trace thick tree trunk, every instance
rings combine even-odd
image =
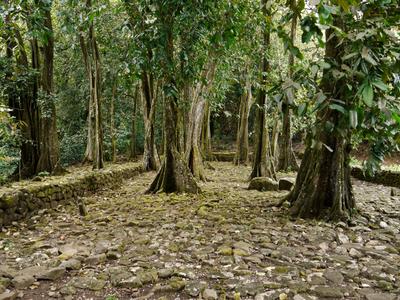
[[[40,137],[40,154],[36,172],[46,171],[53,174],[60,174],[64,171],[59,162],[60,156],[56,120],[56,110],[52,95],[53,91],[54,47],[54,43],[53,30],[50,7],[44,8],[44,18],[43,23],[48,32],[47,42],[41,47],[43,59],[43,63],[41,73],[41,88],[46,98],[40,112],[40,128],[41,132]]]
[[[351,131],[343,120],[343,116],[340,112],[333,110],[328,107],[318,113],[316,128],[317,133],[315,137],[309,137],[307,146],[294,188],[287,198],[292,205],[290,211],[293,216],[305,218],[315,218],[325,217],[331,220],[347,219],[354,213],[355,203],[351,184],[350,171]],[[330,101],[334,99],[340,99],[347,105],[348,101],[343,91],[345,83],[336,81],[329,71],[325,70],[321,84],[321,89],[329,98],[325,101]],[[340,66],[344,46],[330,28],[326,34],[327,38],[325,58],[330,61],[334,60]],[[328,131],[325,126],[328,121],[336,126],[332,131]],[[341,29],[342,25],[340,20],[336,19],[333,24]],[[312,138],[317,142],[311,142]]]
[[[250,179],[257,177],[265,177],[276,178],[274,160],[271,151],[271,146],[268,126],[266,120],[266,109],[267,95],[265,89],[267,81],[267,75],[270,70],[270,66],[265,52],[268,51],[270,44],[270,31],[265,23],[263,31],[263,53],[261,73],[261,87],[259,90],[257,98],[256,125],[254,154],[253,167],[250,175]],[[269,17],[270,13],[269,9],[267,7],[267,0],[261,0],[263,13],[265,17]]]
[[[146,71],[142,71],[142,95],[144,125],[144,145],[143,164],[144,170],[149,171],[153,170],[157,170],[158,166],[157,155],[157,150],[155,145],[154,130],[154,124],[156,108],[156,101],[158,96],[154,86],[154,82],[153,78],[151,74],[149,75]]]
[[[117,82],[115,82],[112,89],[112,94],[110,106],[110,126],[111,146],[111,158],[112,162],[116,162],[116,143],[115,124],[115,101],[117,85]]]
[[[174,76],[174,71],[170,69],[173,64],[174,49],[173,38],[173,18],[167,10],[163,9],[160,20],[163,24],[163,28],[166,38],[165,48],[164,76],[165,80],[164,85],[165,96],[164,117],[164,129],[166,142],[164,145],[164,160],[162,166],[153,182],[148,190],[149,193],[160,192],[172,193],[173,192],[185,192],[196,193],[200,190],[194,178],[178,150],[176,131],[178,119],[178,100],[175,92],[176,86]]]
[[[136,128],[137,108],[139,99],[139,95],[140,91],[139,85],[137,85],[135,89],[133,101],[133,108],[131,124],[131,128],[130,147],[129,159],[134,160],[137,158],[136,143]]]
[[[203,121],[202,131],[201,138],[201,150],[205,159],[210,160],[214,159],[213,158],[212,152],[211,131],[210,123],[211,119],[211,115],[210,102],[207,100],[205,104],[205,111]]]
[[[282,131],[279,137],[279,156],[277,170],[282,171],[286,171],[293,170],[297,171],[299,168],[292,146],[291,121],[291,113],[290,104],[286,96],[282,105]],[[296,34],[297,28],[297,21],[298,15],[296,11],[297,10],[296,5],[297,7],[296,0],[292,0],[291,7],[294,13],[292,18],[291,27],[290,37],[293,44],[295,43]],[[288,68],[288,77],[289,79],[293,77],[294,62],[295,56],[289,51]]]
[[[241,98],[239,116],[237,133],[236,148],[236,153],[234,161],[234,164],[238,165],[242,164],[247,165],[249,161],[248,156],[249,152],[248,129],[248,119],[250,110],[252,103],[252,98],[251,83],[246,73],[245,86]]]

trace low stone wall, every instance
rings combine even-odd
[[[134,177],[144,171],[139,163],[128,163],[119,165],[109,165],[106,169],[98,171],[86,170],[77,169],[64,176],[51,177],[45,178],[40,182],[28,181],[18,182],[8,187],[4,187],[0,189],[0,227],[11,224],[14,221],[20,220],[35,214],[38,210],[46,208],[54,208],[61,204],[75,201],[77,197],[87,195],[103,188],[107,188],[119,185],[126,179]]]
[[[400,172],[398,172],[383,170],[378,173],[374,176],[373,177],[366,175],[364,175],[362,168],[358,167],[353,167],[351,175],[356,178],[361,180],[378,184],[380,184],[393,187],[400,188]]]

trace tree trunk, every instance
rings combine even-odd
[[[40,153],[36,172],[38,173],[44,171],[54,174],[59,174],[64,172],[64,171],[59,162],[60,157],[58,137],[56,121],[56,110],[52,93],[53,93],[54,43],[53,30],[50,6],[43,9],[44,17],[43,24],[47,31],[48,31],[47,42],[43,45],[41,47],[43,59],[43,64],[41,70],[41,88],[46,99],[41,107],[40,118],[40,128],[41,132],[40,137]]]
[[[111,146],[111,158],[112,162],[116,162],[116,143],[115,124],[115,101],[117,85],[117,82],[114,82],[112,90],[112,94],[110,106],[110,126]]]
[[[347,121],[343,122],[341,113],[327,107],[319,112],[317,118],[315,142],[311,143],[312,139],[309,135],[306,151],[298,173],[295,186],[287,198],[292,205],[290,211],[293,216],[305,218],[315,218],[326,217],[331,220],[347,219],[354,213],[355,203],[351,185],[350,170],[351,132],[347,125]],[[335,80],[329,71],[325,69],[321,85],[322,90],[329,98],[325,101],[331,101],[338,98],[348,105],[348,101],[344,93],[345,82]],[[340,41],[333,30],[329,29],[326,33],[327,40],[325,58],[330,61],[336,61],[335,65],[341,65],[344,45]],[[335,125],[334,129],[328,132],[325,125],[328,121]],[[341,20],[335,19],[333,24],[340,28],[344,27]]]
[[[282,171],[288,171],[293,170],[297,171],[299,168],[292,146],[291,121],[291,113],[290,104],[286,96],[283,101],[282,108],[282,131],[279,137],[279,152],[278,165],[277,170]],[[290,37],[293,44],[295,43],[297,27],[297,19],[298,17],[296,0],[292,0],[291,5],[293,15],[291,24],[291,28]],[[288,77],[290,80],[293,76],[294,62],[295,56],[289,51],[288,68]]]
[[[242,165],[247,165],[249,161],[248,156],[249,151],[248,130],[248,119],[250,110],[252,103],[252,98],[251,83],[246,73],[245,78],[245,87],[242,94],[241,98],[239,116],[238,126],[237,133],[236,148],[237,148],[235,157],[234,164],[239,165],[244,164]]]
[[[134,96],[133,101],[133,110],[131,124],[131,132],[130,147],[130,151],[129,156],[131,160],[135,160],[137,158],[136,143],[136,128],[137,108],[140,90],[140,88],[138,84],[135,88]]]
[[[155,118],[157,94],[156,95],[157,90],[155,90],[153,77],[143,70],[142,75],[142,95],[144,125],[144,145],[143,166],[145,171],[157,170],[158,166],[157,157],[157,150],[155,145],[154,132],[154,122]]]
[[[92,158],[93,164],[93,169],[100,169],[104,167],[103,158],[103,136],[101,110],[101,70],[100,55],[95,35],[93,21],[91,21],[89,27],[87,43],[86,44],[81,31],[79,36],[83,57],[89,81],[90,101],[89,100],[88,141],[84,161],[90,161]],[[86,10],[89,15],[91,8],[91,0],[86,0]]]
[[[205,114],[203,120],[202,132],[201,137],[201,150],[205,159],[212,160],[213,158],[212,152],[211,133],[210,120],[211,122],[211,113],[210,104],[208,100],[207,100],[205,104]]]
[[[149,193],[160,192],[172,193],[173,192],[185,192],[196,193],[200,190],[194,178],[178,150],[178,142],[176,134],[178,115],[178,101],[177,96],[174,70],[171,70],[174,61],[173,21],[173,17],[167,9],[161,8],[161,14],[160,21],[163,25],[163,29],[166,38],[164,46],[165,58],[163,73],[165,81],[164,92],[165,90],[164,123],[165,140],[168,142],[164,144],[164,160],[161,168],[148,190]]]
[[[208,95],[215,73],[216,65],[214,61],[210,61],[202,76],[206,83],[198,82],[192,93],[192,103],[188,121],[188,125],[185,157],[188,166],[195,178],[202,180],[206,180],[205,173],[205,168],[203,159],[204,155],[202,151],[201,141],[206,111],[207,101],[205,97]]]
[[[270,44],[270,31],[266,24],[264,24],[263,35],[263,45],[262,64],[261,87],[258,92],[257,102],[256,121],[254,156],[253,167],[250,175],[250,179],[257,177],[265,177],[276,178],[274,160],[271,151],[271,147],[270,138],[268,130],[268,126],[266,121],[267,97],[266,90],[265,92],[267,81],[267,74],[270,70],[269,62],[266,55],[266,51],[268,51]],[[270,17],[270,11],[267,7],[267,0],[261,0],[263,13],[265,17]]]

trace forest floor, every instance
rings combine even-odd
[[[227,298],[238,299],[350,299],[389,300],[400,299],[400,198],[390,196],[390,188],[354,180],[354,189],[360,214],[349,228],[345,223],[331,224],[317,221],[291,220],[285,207],[277,208],[272,206],[286,193],[248,191],[246,179],[251,169],[244,167],[235,167],[229,163],[213,163],[215,170],[208,170],[209,181],[201,183],[202,193],[198,195],[143,195],[156,173],[147,173],[123,183],[119,189],[101,191],[84,199],[89,215],[81,217],[76,206],[69,205],[50,210],[42,210],[37,216],[4,229],[0,234],[0,299],[12,299],[16,297],[27,299],[182,299],[198,298],[207,299]]]

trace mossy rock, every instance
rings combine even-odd
[[[270,178],[266,177],[255,177],[257,178],[253,178],[250,183],[248,188],[249,190],[268,191],[278,191],[279,189],[279,183],[274,180]]]

